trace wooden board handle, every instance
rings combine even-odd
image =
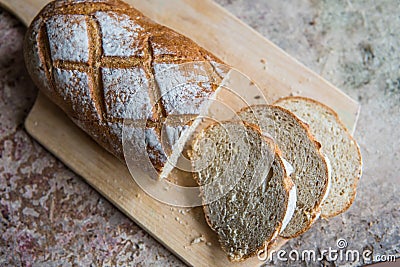
[[[0,5],[5,8],[16,16],[27,26],[28,26],[37,14],[50,0],[0,0]]]

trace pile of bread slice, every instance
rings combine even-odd
[[[325,105],[310,98],[292,96],[280,99],[271,105],[257,105],[246,107],[238,112],[239,121],[226,121],[213,123],[197,134],[192,143],[190,155],[193,166],[195,179],[199,185],[220,183],[218,187],[204,187],[202,194],[206,218],[209,225],[217,234],[222,247],[231,261],[241,261],[258,253],[277,239],[291,239],[305,233],[319,217],[328,218],[335,216],[347,210],[355,199],[357,185],[362,173],[362,162],[360,150],[356,142],[339,118],[335,111]],[[223,196],[214,201],[208,201],[224,190]],[[209,153],[213,152],[214,159],[210,160]]]

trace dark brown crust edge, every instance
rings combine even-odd
[[[362,166],[363,168],[362,155],[358,144],[342,121],[336,111],[330,107],[316,100],[307,97],[299,96],[287,96],[289,97],[284,97],[277,100],[272,104],[277,104],[280,102],[290,100],[297,100],[297,99],[312,103],[321,107],[325,109],[329,112],[335,117],[337,122],[342,129],[351,141],[353,141],[356,147],[357,153],[358,153],[359,163],[358,173],[356,175],[353,180],[354,182],[352,187],[353,191],[352,197],[344,208],[334,213],[326,215],[321,215],[322,218],[326,219],[334,217],[348,210],[353,203],[356,197],[358,183],[361,178],[362,174]]]
[[[275,144],[275,159],[279,159],[279,163],[281,164],[284,176],[283,180],[284,184],[284,188],[286,192],[285,201],[286,211],[289,203],[289,198],[290,190],[293,188],[294,184],[290,177],[287,175],[286,170],[281,159],[281,152]],[[238,260],[232,260],[228,255],[227,258],[232,262],[241,262],[256,255],[259,251],[265,248],[269,243],[275,239],[275,237],[280,230],[282,226],[282,221],[286,213],[284,213],[281,221],[277,223],[275,230],[269,239],[264,241],[265,242],[252,253],[245,255]],[[257,125],[253,124],[243,121],[239,121],[235,123],[241,124],[259,133],[261,137],[270,142],[270,138],[263,135],[261,131]],[[215,232],[215,230],[212,225],[209,219],[207,205],[203,203],[203,213],[204,211],[206,221],[210,228]],[[204,132],[215,125],[223,123],[224,122],[216,122],[209,125],[200,132],[197,136],[200,136],[201,132]],[[218,236],[218,240],[223,251],[227,254],[229,253]],[[197,173],[194,171],[192,171],[193,177],[197,184],[200,184]],[[192,148],[194,143],[198,141],[197,137],[192,140]],[[188,157],[192,158],[191,152]],[[231,123],[234,121],[228,121]],[[194,166],[191,167],[194,169]]]

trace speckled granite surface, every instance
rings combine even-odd
[[[400,257],[400,199],[399,195],[400,175],[400,57],[400,9],[397,0],[366,1],[292,0],[288,1],[238,0],[216,0],[223,6],[312,69],[326,78],[362,104],[360,119],[355,136],[360,144],[364,159],[364,174],[360,184],[356,201],[349,211],[328,221],[320,221],[308,232],[284,246],[285,251],[310,249],[319,250],[336,247],[336,241],[340,238],[346,239],[349,249],[362,251],[369,248],[376,255],[394,254]],[[23,66],[21,46],[25,28],[6,12],[0,11],[0,234],[0,266],[183,266],[180,261],[135,224],[128,219],[83,181],[34,141],[23,129],[23,121],[34,101],[37,91],[32,85]],[[339,261],[333,262],[323,259],[316,262],[295,261],[290,264],[305,266],[363,265],[365,261],[353,262]],[[289,263],[275,259],[274,264],[284,266]]]

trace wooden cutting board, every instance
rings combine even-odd
[[[254,266],[262,264],[256,257],[239,264],[229,263],[224,253],[219,247],[215,234],[207,227],[202,209],[198,207],[190,210],[175,208],[161,203],[146,195],[137,185],[131,177],[125,165],[100,147],[66,117],[61,110],[40,93],[25,123],[26,129],[33,137],[85,180],[123,212],[185,262],[197,266]],[[210,0],[126,0],[131,4],[153,19],[186,35],[230,65],[247,75],[259,85],[270,102],[280,97],[299,92],[304,96],[310,96],[334,108],[350,130],[354,131],[360,106],[338,89],[304,66],[222,8]],[[49,0],[0,0],[1,4],[15,14],[27,25]],[[197,243],[192,241],[201,236],[206,241]]]

